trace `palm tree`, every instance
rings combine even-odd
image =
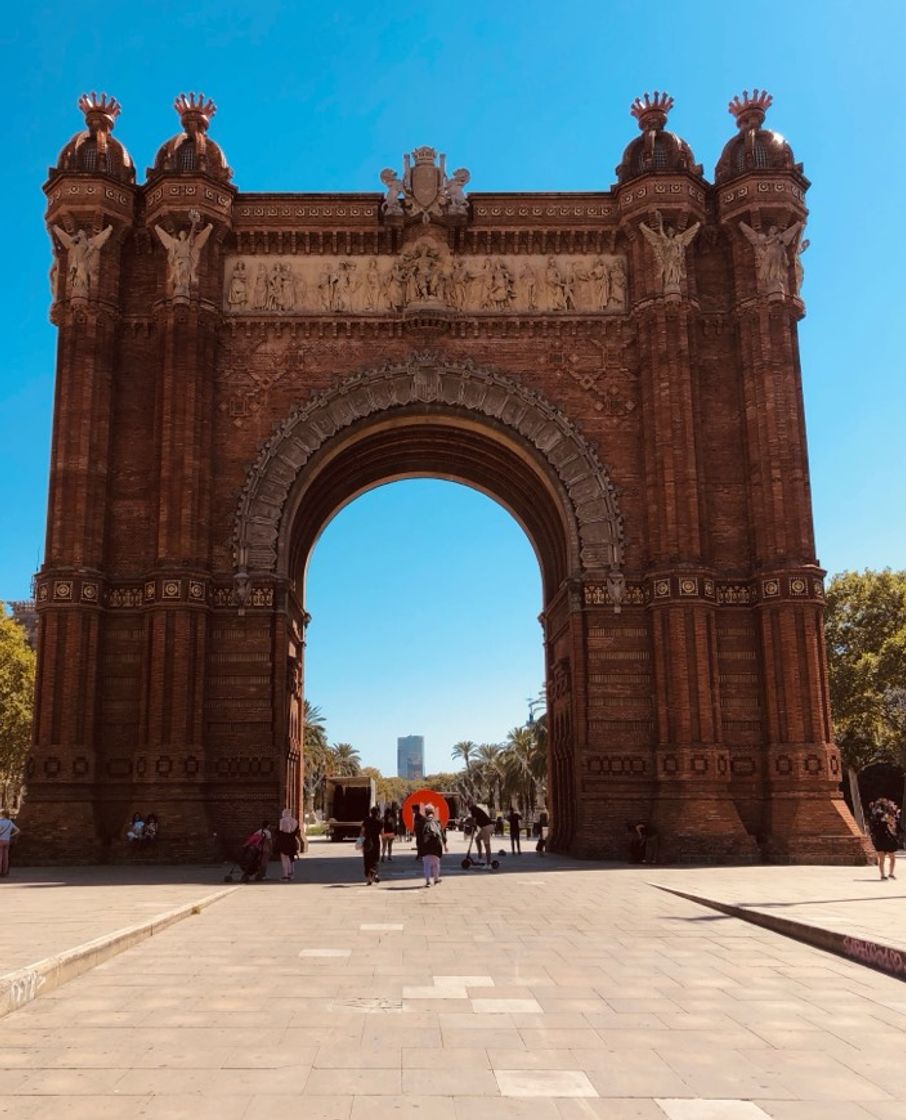
[[[361,772],[361,760],[359,752],[349,743],[337,743],[331,748],[332,764],[332,774],[339,776],[354,776]]]
[[[546,768],[546,727],[540,734],[537,730],[541,720],[529,726],[513,728],[509,733],[501,757],[504,785],[508,797],[519,801],[524,812],[530,812],[534,807],[539,785],[542,785]]]
[[[303,745],[305,749],[316,746],[327,747],[327,742],[325,723],[325,719],[319,707],[312,705],[306,698],[303,703]]]
[[[480,745],[477,749],[477,760],[481,778],[481,784],[486,791],[489,811],[494,812],[496,802],[495,793],[502,795],[501,786],[502,771],[501,766],[501,748],[496,744],[485,744]]]
[[[313,810],[316,806],[323,784],[324,778],[328,775],[331,760],[325,728],[325,719],[320,709],[305,699],[303,703],[303,783],[304,797],[308,809]]]
[[[454,744],[450,755],[454,759],[461,758],[468,772],[474,754],[477,749],[477,744],[472,741],[461,741]]]

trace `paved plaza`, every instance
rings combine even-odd
[[[527,854],[504,858],[500,872],[462,871],[451,854],[441,886],[425,889],[409,847],[402,847],[379,886],[365,888],[352,846],[315,843],[297,866],[297,881],[252,883],[1,1019],[0,1116],[80,1119],[181,1117],[253,1120],[292,1113],[313,1120],[424,1116],[436,1120],[789,1120],[900,1120],[906,1113],[906,989],[901,981],[660,890],[653,883],[747,905],[800,911],[799,920],[826,913],[892,944],[906,905],[906,891],[863,868],[632,869]],[[66,937],[93,936],[223,889],[221,868],[17,871],[0,890],[4,931],[0,972],[61,948]]]

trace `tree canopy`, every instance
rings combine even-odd
[[[826,635],[831,702],[836,738],[846,765],[859,769],[876,762],[906,763],[906,571],[882,571],[844,572],[832,578],[827,587]]]
[[[5,614],[5,605],[0,601],[0,802],[6,807],[19,800],[26,758],[30,747],[34,701],[35,669],[35,653],[28,645],[24,629]]]

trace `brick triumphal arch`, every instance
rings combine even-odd
[[[654,820],[671,858],[850,861],[862,858],[862,841],[839,796],[840,758],[832,741],[822,635],[822,579],[813,538],[797,343],[807,182],[786,141],[763,126],[770,98],[757,91],[730,104],[738,126],[709,184],[686,143],[665,128],[672,100],[648,94],[631,106],[642,132],[626,148],[612,189],[569,193],[465,193],[471,175],[423,147],[379,175],[385,191],[352,195],[241,193],[208,130],[215,106],[191,95],[176,100],[182,129],[161,147],[143,185],[112,130],[120,107],[106,96],[81,99],[87,126],[64,147],[45,187],[55,253],[52,317],[59,334],[47,549],[36,583],[40,625],[35,743],[28,770],[27,829],[47,858],[115,856],[133,809],[156,810],[163,825],[157,852],[174,860],[214,854],[258,816],[301,799],[306,560],[325,523],[355,495],[394,478],[429,476],[458,480],[493,496],[520,522],[534,546],[542,573],[554,848],[579,855],[623,856],[627,820]]]

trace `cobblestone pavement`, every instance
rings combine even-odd
[[[376,887],[362,886],[351,846],[322,844],[297,865],[297,881],[253,884],[5,1018],[0,1025],[0,1116],[31,1117],[255,1120],[297,1110],[307,1120],[355,1120],[376,1114],[449,1120],[823,1120],[832,1108],[840,1120],[901,1120],[906,1113],[906,989],[901,982],[655,889],[649,884],[665,875],[679,889],[690,889],[695,871],[607,868],[530,854],[504,858],[500,872],[460,871],[457,856],[447,857],[443,884],[426,890],[410,852],[404,848]],[[756,882],[760,896],[791,869],[737,869],[733,883]],[[842,868],[820,885],[850,884],[863,869]],[[213,889],[217,869],[199,891]]]

